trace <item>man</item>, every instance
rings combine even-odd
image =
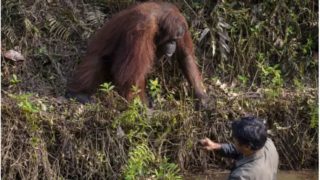
[[[229,180],[273,180],[277,179],[277,173],[279,158],[277,151],[272,140],[267,137],[267,130],[265,126],[261,121],[256,118],[252,117],[245,117],[232,123],[232,135],[234,144],[222,144],[214,142],[207,138],[201,140],[200,142],[206,150],[216,150],[220,152],[222,156],[228,157],[232,158],[236,160],[235,165],[231,172],[229,176]]]

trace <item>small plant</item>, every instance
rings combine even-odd
[[[21,82],[20,78],[19,80],[16,74],[13,74],[11,80],[10,78],[10,83],[11,85],[15,85]]]
[[[107,83],[104,83],[100,85],[100,89],[99,90],[108,94],[112,91],[110,90],[113,90],[115,86],[110,83],[106,82]]]
[[[275,66],[270,66],[266,63],[265,62],[265,55],[262,53],[258,53],[258,67],[261,72],[261,78],[262,84],[272,88],[281,88],[283,85],[283,80],[281,75],[281,71],[279,68],[279,64],[273,65]]]
[[[138,142],[142,141],[146,135],[147,128],[151,127],[148,123],[146,116],[146,108],[144,104],[141,101],[139,97],[135,97],[133,101],[130,104],[127,110],[121,114],[120,115],[120,116],[116,118],[112,125],[113,127],[114,128],[121,127],[127,130],[126,134],[128,139],[131,143]]]
[[[158,78],[157,78],[153,80],[149,80],[149,88],[151,96],[155,99],[158,97],[156,96],[159,96],[161,92],[161,85],[159,83]]]
[[[240,81],[241,85],[241,86],[245,87],[248,81],[248,78],[244,75],[238,75],[238,80]]]
[[[138,95],[141,91],[138,86],[133,85],[131,88],[131,90],[133,94],[134,95]]]
[[[155,179],[161,179],[176,180],[180,180],[183,178],[179,175],[178,174],[180,173],[180,169],[179,169],[178,165],[177,165],[173,163],[169,163],[167,158],[164,158],[157,169],[154,171],[155,177]]]
[[[113,124],[114,127],[118,125],[123,125],[131,127],[135,127],[144,122],[144,118],[145,107],[143,103],[141,102],[140,98],[136,97],[130,104],[127,110],[120,115]]]
[[[183,178],[179,175],[180,171],[179,167],[175,164],[173,163],[169,163],[167,158],[161,159],[157,159],[154,154],[147,145],[146,143],[141,143],[143,144],[137,145],[134,149],[129,152],[129,158],[126,168],[125,166],[124,177],[126,180],[141,179],[158,179],[175,180],[179,180]]]
[[[151,175],[150,167],[149,167],[151,162],[155,161],[155,157],[154,155],[146,144],[141,144],[139,145],[129,152],[129,159],[126,167],[124,172],[124,176],[126,180],[132,180],[141,178],[145,178]]]
[[[18,101],[18,105],[22,110],[23,112],[31,114],[34,113],[39,112],[39,107],[31,102],[29,99],[32,95],[33,94],[27,94],[15,95],[11,94],[10,96]]]
[[[39,128],[37,120],[38,116],[36,113],[40,112],[40,108],[38,104],[33,104],[35,103],[31,102],[29,98],[33,95],[31,94],[25,94],[17,95],[9,94],[10,97],[14,99],[18,102],[18,106],[22,111],[25,115],[27,121],[30,127],[33,131],[35,131]]]
[[[148,83],[149,88],[149,92],[151,96],[154,101],[154,102],[158,102],[161,108],[162,104],[163,100],[164,102],[164,98],[161,98],[161,91],[162,93],[160,82],[159,84],[158,78],[157,78],[153,80],[149,80],[149,85]]]

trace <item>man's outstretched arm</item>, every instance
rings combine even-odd
[[[218,151],[222,156],[230,158],[237,159],[242,155],[239,151],[238,152],[236,148],[233,144],[225,143],[217,143],[213,141],[212,142],[209,138],[205,138],[205,139],[200,140],[200,142],[204,149],[205,149],[209,151],[215,150],[213,151]]]

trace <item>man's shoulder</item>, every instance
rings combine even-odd
[[[265,147],[270,147],[275,148],[275,145],[271,138],[267,138],[267,140],[265,144]]]
[[[266,143],[266,144],[271,145],[275,146],[274,145],[274,143],[271,138],[268,137]]]
[[[268,138],[263,149],[265,150],[262,150],[266,153],[264,154],[267,154],[269,158],[273,158],[273,159],[278,161],[278,153],[275,146],[273,142],[270,138]]]

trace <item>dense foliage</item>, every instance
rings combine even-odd
[[[137,99],[131,103],[126,102],[113,91],[114,86],[109,83],[103,84],[95,97],[96,103],[84,105],[63,98],[67,80],[86,49],[86,43],[89,36],[115,13],[138,2],[134,1],[100,0],[49,0],[43,1],[27,0],[3,0],[1,6],[2,18],[1,45],[2,127],[1,176],[6,179],[101,179],[106,178],[113,179],[121,177],[127,179],[143,178],[158,179],[180,179],[184,171],[203,171],[207,169],[230,168],[230,162],[212,153],[206,153],[198,148],[197,141],[206,136],[219,141],[230,141],[230,120],[249,114],[260,116],[268,121],[269,133],[274,140],[280,155],[280,168],[287,169],[316,168],[318,163],[318,30],[318,1],[310,0],[225,1],[199,0],[172,0],[181,10],[187,18],[194,40],[199,66],[205,79],[205,85],[211,98],[215,100],[214,111],[195,111],[187,84],[180,72],[175,61],[167,59],[157,62],[157,68],[150,76],[148,83],[149,94],[154,100],[155,106],[153,110],[148,109]],[[3,57],[3,53],[12,48],[26,57],[25,61],[12,61]]]

